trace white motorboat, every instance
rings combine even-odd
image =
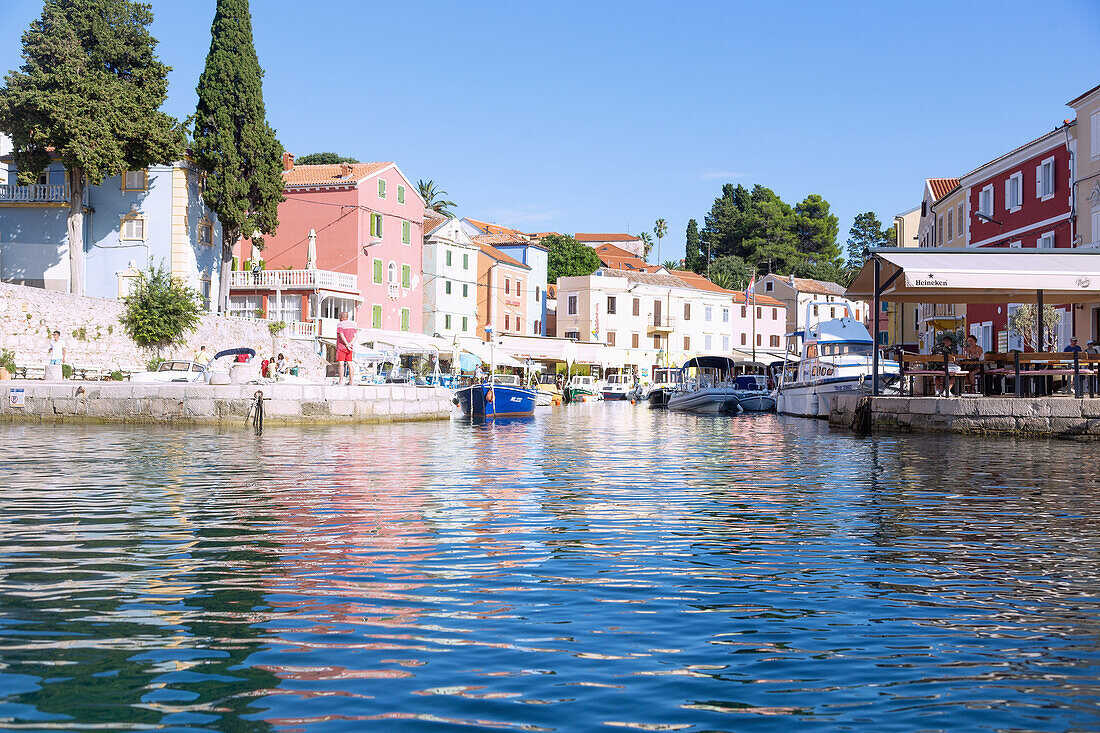
[[[846,304],[847,316],[817,323],[806,330],[788,335],[788,352],[801,356],[797,363],[785,363],[776,392],[776,410],[781,414],[822,418],[828,418],[834,395],[853,392],[870,393],[873,356],[876,347],[866,327],[851,317],[851,310]],[[879,364],[879,388],[896,383],[899,375],[898,363],[880,357]],[[807,324],[813,304],[807,304]],[[836,303],[826,304],[835,307]]]
[[[582,402],[599,401],[603,400],[603,396],[599,386],[593,377],[584,375],[577,375],[572,377],[566,389],[565,394],[566,400],[570,402]]]
[[[633,386],[632,381],[626,374],[612,374],[608,375],[601,388],[601,392],[604,400],[617,400],[626,399]]]
[[[776,400],[774,394],[767,387],[767,377],[763,375],[751,374],[743,374],[736,377],[734,385],[741,409],[745,411],[770,412],[776,410]]]
[[[671,410],[710,413],[731,412],[736,413],[742,410],[732,377],[735,364],[732,359],[724,356],[699,356],[688,360],[680,369],[681,375],[681,383],[668,399],[667,407]]]
[[[654,368],[653,373],[653,381],[645,395],[650,407],[666,407],[669,399],[680,383],[680,370],[676,368]]]

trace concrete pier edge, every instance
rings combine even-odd
[[[400,385],[327,385],[265,384],[213,385],[184,383],[140,384],[125,382],[104,382],[12,380],[0,382],[0,422],[39,422],[44,421],[151,424],[243,425],[258,390],[264,394],[264,421],[266,425],[299,424],[373,423],[449,419],[453,408],[450,391],[439,388]],[[12,390],[22,390],[22,407],[12,406]]]

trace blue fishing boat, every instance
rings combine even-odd
[[[496,375],[491,382],[482,382],[461,387],[455,391],[455,398],[464,415],[476,417],[525,417],[534,415],[537,398],[537,391],[519,386],[517,378],[511,375]]]
[[[490,351],[490,369],[488,378],[456,389],[454,400],[465,416],[490,418],[501,417],[526,417],[533,416],[537,400],[537,390],[522,387],[518,376],[512,375],[494,375],[496,362],[492,339],[493,329],[491,325],[485,328],[489,339]]]

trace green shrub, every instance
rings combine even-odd
[[[160,364],[165,360],[159,357],[154,357],[149,360],[146,365],[148,371],[155,371],[159,368]]]
[[[287,328],[287,324],[283,321],[273,322],[267,325],[270,332],[273,336],[276,335],[282,331]]]
[[[64,379],[71,379],[73,372],[73,366],[69,364],[62,364],[62,374]]]
[[[12,373],[15,369],[15,352],[8,349],[0,349],[0,367],[6,368]]]
[[[174,277],[163,267],[150,266],[148,270],[140,274],[130,296],[124,299],[126,309],[120,319],[128,334],[138,345],[160,347],[179,342],[198,325],[201,308],[201,295],[193,289],[186,286],[181,279]]]
[[[117,370],[111,372],[110,377],[110,381],[124,381],[124,376],[122,372]]]

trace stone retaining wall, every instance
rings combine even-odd
[[[869,400],[870,426],[873,431],[926,431],[954,433],[1059,436],[1094,436],[1100,438],[1100,399],[1078,399],[1067,397],[1047,397],[1031,398],[997,397],[933,398],[923,397],[871,397],[850,394],[834,397],[829,419],[831,427],[858,428],[862,400]]]
[[[74,364],[97,365],[108,370],[143,369],[156,352],[136,345],[126,334],[119,320],[125,305],[115,300],[77,296],[67,293],[0,283],[0,348],[14,350],[18,366],[42,366],[46,361],[48,333],[57,329],[67,345],[66,362]],[[264,322],[228,318],[206,313],[196,330],[181,345],[165,348],[162,358],[189,358],[203,344],[211,354],[226,348],[248,347],[255,348],[259,357],[283,352],[292,363],[300,364],[302,376],[320,380],[324,376],[326,363],[315,351],[314,342],[273,337]]]
[[[139,384],[124,382],[50,382],[19,380],[0,382],[0,421],[71,421],[242,425],[258,391],[263,391],[265,424],[313,424],[448,419],[453,408],[450,391],[438,388],[397,385],[365,385],[361,386],[276,384],[263,385]],[[9,396],[13,389],[24,389],[25,407],[11,407]]]

